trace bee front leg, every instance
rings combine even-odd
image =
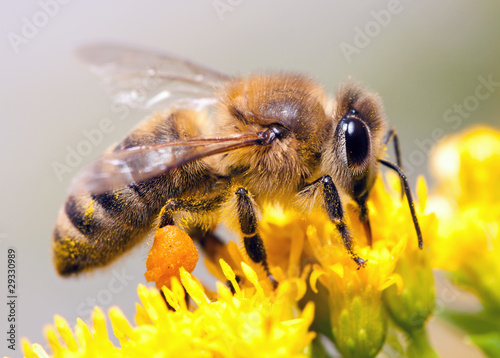
[[[332,179],[329,175],[325,175],[309,185],[318,185],[323,184],[323,196],[325,209],[330,219],[335,225],[342,238],[342,243],[352,258],[358,265],[358,269],[365,266],[366,261],[358,256],[354,251],[352,247],[352,236],[345,222],[344,212],[341,200],[335,185]]]
[[[245,249],[252,261],[262,264],[267,274],[275,284],[275,281],[270,272],[267,261],[267,255],[264,246],[263,241],[257,231],[257,206],[254,201],[250,197],[248,192],[245,188],[239,187],[236,192],[237,198],[237,205],[238,217],[243,237]]]
[[[384,145],[387,145],[391,139],[393,140],[394,150],[397,166],[402,169],[401,151],[400,148],[399,139],[396,131],[395,128],[391,128],[387,133],[385,138],[384,141]],[[405,191],[404,188],[404,180],[400,178],[401,186],[401,199],[403,199]]]
[[[367,197],[368,195],[366,194],[354,200],[358,203],[358,205],[360,210],[359,217],[360,221],[363,226],[367,240],[368,244],[372,247],[372,236],[371,227],[368,214],[368,208],[366,204]]]

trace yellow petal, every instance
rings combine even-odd
[[[180,273],[181,281],[184,287],[189,295],[198,306],[210,303],[210,301],[206,295],[205,295],[203,287],[184,269],[181,266]]]
[[[264,291],[262,287],[259,282],[256,272],[248,265],[243,262],[241,263],[243,271],[245,275],[248,279],[254,286],[256,288],[257,292],[261,297],[265,297]]]
[[[316,286],[317,282],[317,281],[321,275],[325,275],[326,274],[325,271],[317,267],[315,268],[314,268],[312,273],[311,274],[309,279],[311,288],[312,289],[314,293],[318,293],[318,290]]]
[[[67,322],[64,318],[58,315],[54,316],[54,321],[57,329],[67,347],[70,351],[77,351],[78,347],[73,335],[72,331]]]
[[[219,262],[226,278],[230,281],[232,285],[236,295],[241,295],[241,290],[236,280],[236,276],[234,272],[228,264],[222,259],[220,259]]]
[[[108,312],[115,336],[117,337],[120,342],[125,341],[129,339],[136,339],[137,335],[133,330],[126,318],[118,307],[112,307]]]
[[[394,284],[396,284],[398,293],[398,296],[402,291],[404,287],[404,283],[402,278],[399,274],[395,273],[394,273],[385,280],[382,285],[377,288],[381,291],[382,291]]]
[[[337,263],[328,267],[333,272],[337,274],[340,278],[343,278],[344,276],[344,267],[341,263]]]

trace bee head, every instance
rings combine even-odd
[[[378,96],[353,83],[348,83],[340,87],[332,117],[333,121],[333,129],[326,144],[325,142],[322,170],[327,173],[332,173],[346,192],[356,197],[369,190],[374,180],[378,163],[377,162],[383,148],[383,137],[387,128],[382,106]]]
[[[355,109],[351,109],[338,123],[334,134],[337,139],[340,158],[344,166],[348,168],[354,173],[363,172],[369,163],[371,156],[372,149],[370,129],[363,120],[359,118],[359,114]]]

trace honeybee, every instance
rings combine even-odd
[[[367,262],[354,251],[351,232],[346,225],[342,195],[350,196],[359,206],[360,218],[370,238],[370,228],[366,201],[381,164],[393,169],[399,174],[411,211],[420,247],[422,238],[406,177],[400,168],[399,147],[395,130],[389,130],[379,97],[353,82],[341,85],[336,98],[329,99],[320,85],[305,75],[286,73],[253,75],[246,77],[231,77],[176,57],[113,45],[95,45],[82,48],[79,54],[107,84],[110,95],[114,101],[142,109],[161,109],[137,127],[122,141],[79,172],[73,180],[68,198],[60,211],[53,234],[53,245],[56,270],[62,275],[69,275],[107,264],[145,237],[152,229],[175,224],[181,214],[188,214],[197,224],[209,229],[222,218],[233,221],[239,229],[247,253],[254,262],[260,263],[270,275],[265,248],[258,229],[258,208],[268,202],[305,209],[318,208],[326,211],[330,220],[335,224],[347,252],[360,268]],[[398,165],[381,159],[384,146],[393,138]],[[141,86],[141,84],[154,82],[154,86]]]

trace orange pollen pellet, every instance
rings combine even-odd
[[[147,272],[144,274],[148,282],[154,281],[159,289],[163,286],[171,287],[170,286],[172,276],[179,278],[179,269],[183,266],[185,270],[191,273],[194,269],[198,260],[198,253],[197,249],[189,235],[175,226],[170,225],[159,229],[155,232],[154,241],[146,262]]]

